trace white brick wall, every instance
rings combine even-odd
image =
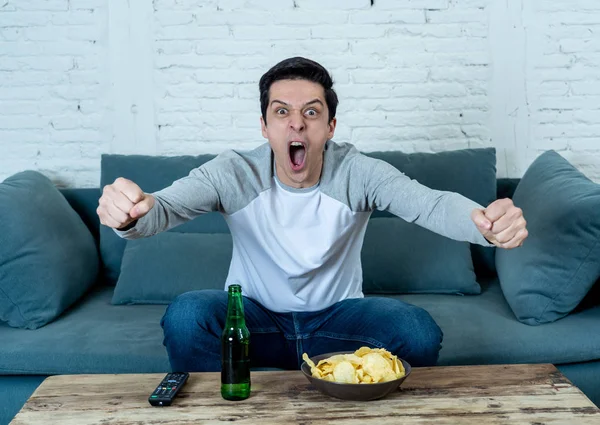
[[[105,93],[108,82],[105,75],[106,5],[104,0],[2,0],[0,4],[0,180],[18,171],[29,169],[39,169],[59,184],[74,186],[92,186],[98,184],[98,169],[99,155],[108,149]]]
[[[600,181],[600,1],[575,1],[559,0],[551,2],[537,1],[532,13],[530,43],[535,46],[536,60],[528,66],[527,84],[530,102],[530,114],[531,141],[527,146],[526,157],[529,162],[546,149],[554,149],[560,152],[588,176],[596,181]]]
[[[315,59],[332,71],[340,100],[336,140],[350,141],[364,150],[436,151],[469,147],[495,146],[498,150],[498,176],[520,176],[538,154],[549,148],[558,150],[591,178],[600,182],[600,4],[595,0],[524,0],[508,2],[485,0],[156,0],[0,0],[0,180],[23,169],[39,169],[63,186],[98,186],[100,153],[186,154],[217,153],[228,148],[251,148],[263,142],[259,127],[258,79],[270,66],[287,57],[301,55]]]

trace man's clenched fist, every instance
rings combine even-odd
[[[486,239],[497,247],[509,249],[521,246],[528,235],[526,227],[526,222],[523,216],[522,210],[514,205],[512,199],[500,199],[495,201],[483,210],[477,209],[472,211],[471,217],[478,229]]]
[[[155,202],[153,195],[145,194],[137,184],[125,178],[119,177],[114,183],[103,188],[103,193],[99,201],[99,206],[96,210],[102,224],[115,229],[122,228],[144,216],[151,210]]]

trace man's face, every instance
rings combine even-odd
[[[278,80],[270,86],[269,101],[266,114],[267,124],[261,116],[262,135],[268,139],[274,153],[277,176],[281,182],[289,186],[300,188],[313,186],[319,181],[323,162],[323,152],[326,141],[334,136],[336,122],[335,118],[329,123],[329,111],[325,100],[323,87],[319,84],[305,80]]]

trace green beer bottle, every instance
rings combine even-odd
[[[224,399],[229,400],[242,400],[248,398],[251,390],[250,373],[250,361],[249,352],[250,334],[245,322],[241,286],[237,284],[228,286],[228,302],[227,315],[224,329],[221,338],[222,355],[221,364],[221,394]]]

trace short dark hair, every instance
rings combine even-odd
[[[302,57],[292,57],[284,60],[275,65],[262,76],[259,82],[261,112],[266,125],[266,113],[269,101],[269,91],[272,84],[277,81],[289,79],[294,80],[306,80],[320,84],[323,87],[327,106],[329,111],[329,123],[335,117],[338,101],[337,95],[333,88],[333,80],[330,74],[323,66],[316,62]]]

